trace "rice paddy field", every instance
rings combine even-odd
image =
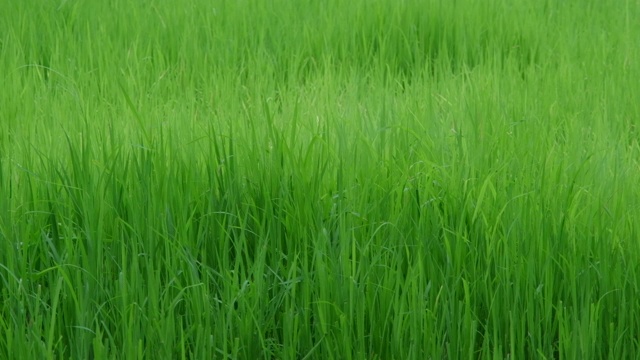
[[[0,359],[640,359],[640,3],[636,0],[453,0],[227,0],[157,1],[25,0],[0,3]]]

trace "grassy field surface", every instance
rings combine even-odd
[[[0,359],[631,359],[640,358],[640,1],[634,0],[454,0],[223,0],[161,1],[21,0],[0,3]]]

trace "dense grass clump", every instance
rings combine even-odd
[[[400,1],[203,1],[24,1],[7,2],[0,13],[0,66],[3,70],[0,108],[0,359],[260,358],[283,359],[434,359],[483,358],[540,359],[637,358],[640,354],[639,186],[640,52],[640,3],[633,1]]]

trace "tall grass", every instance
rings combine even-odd
[[[640,5],[633,1],[384,1],[272,1],[110,2],[26,0],[4,4],[0,16],[0,64],[4,91],[0,91],[0,329],[0,357],[9,359],[44,358],[264,358],[373,359],[514,358],[635,358],[639,356],[640,313],[637,218],[640,214],[638,121],[640,117],[638,47]]]

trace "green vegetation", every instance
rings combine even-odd
[[[640,128],[640,3],[632,0],[504,1],[377,0],[159,1],[4,1],[0,15],[0,356],[5,359],[502,359],[616,359],[640,357]]]

